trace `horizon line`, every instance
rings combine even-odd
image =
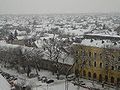
[[[71,15],[84,14],[120,14],[120,12],[80,12],[82,13],[22,13],[24,14],[20,13],[9,13],[11,14],[7,13],[0,13],[0,15],[70,15],[71,14]]]

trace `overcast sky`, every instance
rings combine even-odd
[[[99,12],[120,12],[120,0],[0,0],[0,14],[35,14],[52,13],[82,13]]]

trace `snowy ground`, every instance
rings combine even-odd
[[[0,74],[0,90],[10,90],[11,89],[10,85],[4,77]]]
[[[24,81],[26,85],[30,85],[32,88],[32,90],[66,90],[65,87],[66,89],[65,84],[66,86],[65,80],[65,76],[61,76],[62,79],[58,80],[56,79],[56,75],[51,75],[53,74],[49,71],[45,70],[41,70],[39,73],[40,77],[45,76],[46,76],[48,80],[52,80],[50,79],[54,80],[54,82],[50,84],[49,85],[40,81],[39,82],[37,78],[31,78],[31,79],[26,77],[26,74],[19,74],[13,69],[14,70],[3,68],[1,68],[2,70],[3,71],[10,74],[11,75],[13,75],[19,79],[15,82],[18,84],[20,84]],[[93,85],[93,81],[88,80],[84,79],[80,79],[80,81],[84,81],[82,82],[86,84],[82,86],[89,87],[99,88],[101,90],[108,90],[108,87],[106,87],[102,88],[102,85],[98,84],[97,84],[95,81]],[[90,89],[79,86],[78,88],[78,86],[73,84],[72,82],[68,82],[68,90],[88,90]],[[115,90],[115,88],[109,88],[109,90]],[[34,69],[32,72],[33,73],[35,73]]]

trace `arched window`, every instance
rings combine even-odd
[[[96,73],[93,74],[93,79],[96,79],[97,77]]]
[[[96,67],[96,62],[94,62],[94,67]]]
[[[102,59],[102,54],[100,52],[100,59]]]
[[[100,63],[100,68],[102,68],[102,63]]]
[[[99,78],[99,82],[102,82],[102,75],[100,73]]]
[[[89,57],[91,57],[91,52],[89,52]]]
[[[97,54],[95,52],[94,55],[95,60],[96,60]]]
[[[114,83],[114,77],[111,77],[111,83]]]
[[[105,82],[108,82],[108,77],[109,76],[105,75]]]
[[[83,76],[86,77],[86,71],[84,69],[83,74]]]
[[[88,77],[91,78],[91,72],[88,72]]]

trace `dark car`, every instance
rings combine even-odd
[[[54,82],[54,80],[49,80],[45,83],[49,84]]]

